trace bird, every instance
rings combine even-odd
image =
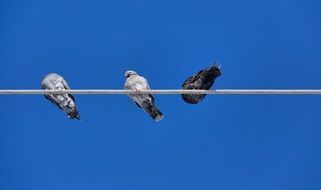
[[[45,98],[50,101],[57,106],[67,114],[70,119],[75,119],[80,120],[80,116],[78,112],[74,97],[70,94],[44,94]],[[46,75],[41,82],[41,86],[43,90],[70,90],[70,88],[68,84],[65,79],[61,76],[55,73],[49,73],[51,74]]]
[[[135,102],[138,107],[142,109],[146,112],[157,122],[163,119],[164,115],[159,111],[154,102],[156,102],[155,101],[154,97],[150,94],[128,94],[129,97]],[[137,92],[141,90],[150,90],[150,88],[148,84],[148,81],[143,77],[137,74],[135,71],[129,70],[130,71],[126,71],[124,75],[126,79],[124,86],[124,89],[129,90],[133,90]]]
[[[219,67],[216,63],[212,65],[199,71],[196,75],[188,77],[184,82],[182,85],[182,89],[187,90],[207,90],[211,88],[214,83],[215,79],[221,75],[220,64]],[[182,94],[182,99],[186,102],[190,104],[196,104],[202,101],[206,96],[206,94]]]

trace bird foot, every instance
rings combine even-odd
[[[139,94],[141,91],[142,90],[136,89],[134,89],[135,94]]]

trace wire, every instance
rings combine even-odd
[[[0,95],[19,95],[52,94],[97,94],[95,95],[102,94],[108,95],[115,94],[113,95],[120,94],[213,94],[246,95],[321,95],[321,89],[232,89],[210,90],[183,90],[179,89],[179,90],[175,89],[169,90],[170,89],[162,90],[149,90],[135,91],[129,90],[95,89],[78,89],[76,90],[0,90]]]

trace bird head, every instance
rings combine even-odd
[[[126,79],[127,78],[130,77],[132,75],[136,75],[138,74],[134,71],[131,70],[127,71],[126,71],[124,75]]]

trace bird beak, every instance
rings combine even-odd
[[[221,63],[219,66],[218,64],[218,69],[222,68],[221,67]]]

